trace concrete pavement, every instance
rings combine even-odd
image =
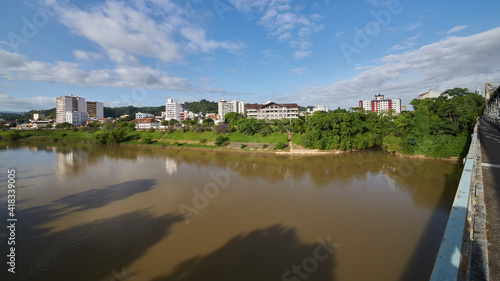
[[[480,119],[479,134],[481,145],[482,168],[483,176],[484,193],[486,208],[486,219],[487,217],[486,227],[488,246],[488,250],[489,270],[490,280],[500,280],[500,131],[488,123]]]

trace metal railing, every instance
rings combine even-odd
[[[488,95],[485,106],[484,114],[484,118],[493,125],[498,128],[500,127],[500,87],[499,87],[490,95]]]
[[[478,123],[476,124],[469,151],[467,156],[464,160],[464,167],[448,221],[438,253],[430,280],[432,281],[441,280],[468,280],[472,279],[471,268],[471,261],[473,257],[473,252],[479,251],[474,248],[475,233],[476,210],[476,199],[477,195],[476,188],[478,185],[480,190],[478,192],[482,193],[481,154],[480,144],[477,131]],[[487,267],[486,263],[486,269],[482,268],[483,276],[488,276]]]

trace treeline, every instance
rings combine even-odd
[[[123,115],[128,115],[134,117],[136,113],[141,112],[149,113],[155,116],[160,116],[161,112],[165,112],[165,105],[154,107],[155,106],[144,107],[137,107],[133,106],[119,107],[104,107],[104,116],[109,117],[118,118]],[[188,110],[194,113],[200,113],[198,112],[209,113],[218,113],[218,103],[201,99],[203,100],[192,102],[187,102]]]
[[[206,113],[218,113],[218,103],[213,101],[208,101],[204,99],[201,99],[203,100],[192,102],[188,102],[186,103],[190,112],[197,114],[201,112]]]
[[[406,154],[417,154],[440,158],[465,155],[476,118],[481,115],[484,107],[484,98],[463,88],[455,88],[444,92],[439,98],[420,100],[416,99],[411,102],[414,110],[395,115],[391,113],[381,115],[371,112],[366,113],[361,108],[351,113],[341,108],[327,114],[320,112],[308,118],[306,123],[291,128],[294,132],[299,133],[295,141],[307,148],[348,150],[353,149],[360,149],[383,145],[386,149]]]
[[[0,118],[1,118],[8,121],[13,121],[17,120],[17,123],[21,124],[22,123],[28,122],[29,120],[33,118],[33,114],[36,113],[45,114],[46,118],[50,119],[55,118],[56,111],[56,107],[51,109],[43,110],[31,110],[27,112],[21,114],[17,113],[0,113]]]
[[[139,112],[143,112],[153,114],[154,116],[158,116],[161,115],[161,112],[165,111],[165,106],[161,106],[153,107],[152,106],[146,107],[124,106],[126,107],[104,107],[103,109],[103,113],[104,117],[107,117],[118,118],[123,115],[127,115],[131,116],[135,119],[135,114]]]

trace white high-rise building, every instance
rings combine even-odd
[[[399,98],[395,98],[397,99],[391,99],[391,104],[392,102],[391,106],[395,113],[400,113],[401,111],[401,99]]]
[[[79,97],[70,95],[65,95],[56,98],[56,123],[62,123],[67,122],[73,125],[80,125],[84,123],[88,119],[87,106],[84,98]]]
[[[219,120],[223,122],[225,121],[224,118],[225,114],[232,112],[240,113],[240,114],[244,115],[245,113],[245,103],[243,102],[238,102],[235,100],[228,102],[225,100],[221,100],[218,104],[218,108]]]
[[[174,119],[180,122],[181,121],[180,116],[180,104],[176,103],[172,98],[168,98],[166,103],[165,112],[162,113],[163,119],[165,120],[169,120]]]

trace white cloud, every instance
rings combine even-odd
[[[407,38],[403,43],[395,45],[390,48],[389,47],[389,51],[398,51],[408,49],[415,45],[417,40],[417,39],[421,37],[421,34],[417,34],[417,35]]]
[[[453,37],[444,39],[436,43],[426,45],[416,50],[399,54],[385,56],[379,60],[380,64],[367,69],[355,77],[351,79],[336,82],[332,84],[323,86],[308,86],[297,92],[290,98],[305,104],[327,104],[333,107],[339,106],[345,108],[356,106],[360,99],[367,99],[378,93],[383,93],[386,97],[401,98],[406,105],[419,94],[431,88],[439,90],[456,87],[467,87],[473,90],[488,81],[496,81],[500,75],[500,66],[492,57],[496,57],[500,46],[500,27],[485,32],[466,37]]]
[[[216,49],[221,48],[226,49],[232,51],[236,51],[241,49],[245,47],[245,44],[238,42],[218,42],[214,40],[206,40],[205,30],[200,28],[190,27],[181,28],[180,32],[185,38],[189,40],[188,47],[195,51],[209,52]]]
[[[459,25],[457,26],[456,26],[447,31],[447,34],[452,34],[460,31],[463,30],[469,26],[465,25]]]
[[[307,68],[306,67],[302,67],[300,68],[296,68],[290,69],[290,72],[295,73],[301,75],[306,73]]]
[[[405,29],[408,31],[410,31],[418,28],[422,26],[422,24],[420,23],[412,23]]]
[[[0,78],[10,80],[25,80],[50,82],[83,86],[101,86],[118,87],[137,88],[158,89],[178,91],[187,91],[191,89],[191,85],[183,78],[169,76],[168,74],[158,71],[146,66],[136,65],[119,65],[112,69],[100,69],[88,71],[83,70],[78,63],[60,62],[50,63],[39,61],[30,61],[24,56],[15,53],[11,53],[0,48]]]
[[[138,64],[137,56],[156,58],[164,62],[169,62],[181,59],[185,50],[207,52],[219,49],[225,49],[231,51],[240,50],[246,46],[241,42],[221,41],[206,38],[205,29],[194,24],[196,15],[182,7],[169,1],[136,1],[131,4],[110,0],[102,4],[96,5],[89,9],[85,10],[69,4],[55,4],[60,20],[65,25],[74,33],[84,37],[100,46],[110,59],[120,64]],[[188,45],[187,49],[182,46]]]
[[[204,91],[208,93],[220,93],[224,94],[228,92],[227,91],[223,89],[219,89],[211,87],[207,87],[203,89],[205,90]]]
[[[323,24],[318,23],[324,19],[320,14],[315,13],[309,14],[303,14],[304,6],[299,4],[294,6],[291,0],[270,0],[266,1],[238,0],[228,0],[238,10],[245,13],[253,15],[257,14],[259,18],[258,23],[264,27],[268,32],[270,37],[276,38],[280,41],[290,41],[290,47],[294,49],[299,49],[294,52],[295,59],[301,59],[313,53],[310,51],[304,51],[313,47],[310,37],[323,29]]]
[[[21,98],[10,96],[4,93],[0,93],[0,110],[5,111],[24,111],[27,109],[47,109],[55,107],[55,97],[46,97],[38,96],[40,97]]]
[[[73,50],[73,53],[76,59],[79,60],[95,60],[103,58],[103,57],[101,54],[93,52],[89,52],[80,50]]]
[[[312,53],[312,51],[311,51],[298,50],[294,51],[294,58],[298,60],[305,58],[311,55]]]
[[[345,35],[345,32],[341,31],[339,32],[338,32],[333,36],[332,40],[336,40],[340,38]]]

